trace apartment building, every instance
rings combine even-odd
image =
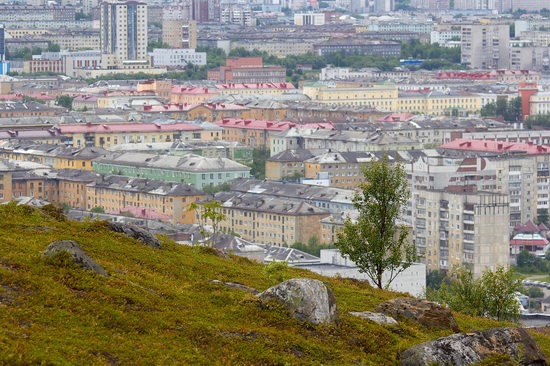
[[[73,125],[69,124],[61,125],[57,128],[65,138],[65,144],[75,147],[100,147],[108,149],[122,143],[139,142],[158,142],[165,141],[169,142],[177,140],[186,141],[196,139],[200,139],[204,129],[196,125],[185,123],[161,124],[137,123],[125,123],[97,124],[87,123]]]
[[[382,131],[359,131],[351,130],[329,131],[320,130],[303,137],[304,141],[304,148],[309,149],[330,149],[331,151],[348,152],[371,152],[397,150],[415,150],[422,149],[424,144],[419,141],[397,133]]]
[[[461,63],[471,68],[478,69],[508,69],[510,65],[509,45],[510,41],[509,28],[509,24],[472,24],[468,25],[462,25],[461,32]]]
[[[154,114],[161,113],[168,118],[175,118],[179,120],[198,121],[205,121],[212,122],[230,118],[236,119],[247,118],[249,117],[249,109],[243,106],[237,104],[221,103],[202,103],[198,104],[179,104],[157,105],[143,105],[143,114]],[[222,135],[217,132],[215,137],[220,139]]]
[[[101,207],[107,212],[120,212],[127,208],[138,207],[151,210],[169,216],[171,224],[195,224],[195,213],[187,211],[190,204],[205,198],[204,193],[186,184],[113,175],[109,175],[86,185],[86,197],[87,201],[86,210],[90,210],[95,207]]]
[[[316,156],[305,161],[305,168],[304,173],[305,178],[314,179],[318,177],[321,173],[327,174],[330,182],[330,186],[347,189],[357,189],[360,183],[365,181],[361,170],[361,166],[377,158],[375,155],[369,152],[333,152],[329,150],[327,153]]]
[[[273,39],[260,39],[256,40],[252,39],[247,39],[232,41],[231,46],[232,49],[239,48],[243,48],[249,51],[258,50],[279,57],[284,57],[294,55],[301,55],[314,52],[314,45],[317,41],[313,40],[292,38],[291,39],[275,38]]]
[[[288,179],[291,177],[305,177],[305,162],[310,159],[316,156],[310,150],[300,149],[293,150],[289,149],[271,155],[266,161],[265,167],[266,175],[266,179],[271,180],[281,180]]]
[[[133,177],[137,177],[172,182],[179,182],[188,184],[199,189],[209,185],[216,186],[240,177],[247,179],[250,175],[250,167],[238,163],[226,158],[211,158],[189,154],[180,156],[164,155],[130,152],[117,152],[107,156],[96,159],[93,164],[93,171],[102,174],[116,174]]]
[[[201,66],[206,65],[206,52],[197,52],[193,49],[177,48],[173,48],[169,49],[155,49],[148,55],[152,57],[153,66],[172,68],[183,68],[189,65],[197,65]]]
[[[213,124],[224,128],[222,136],[224,140],[240,142],[254,148],[270,148],[270,136],[278,132],[287,130],[296,126],[296,123],[260,120],[244,119],[234,119],[226,118]]]
[[[323,56],[339,52],[361,55],[377,55],[385,57],[398,57],[401,52],[401,44],[396,42],[386,41],[379,41],[363,39],[359,39],[354,37],[355,38],[336,38],[314,44],[314,53],[318,55]]]
[[[104,66],[115,68],[115,67],[138,68],[148,66],[147,55],[147,45],[148,41],[147,30],[147,4],[138,2],[122,2],[116,3],[102,2],[101,7],[101,51],[105,54],[115,56],[114,64]]]
[[[547,46],[519,47],[510,47],[510,68],[513,70],[548,70],[550,67],[550,42]],[[538,81],[539,78],[532,78],[532,81]],[[521,80],[524,81],[531,81],[529,80]]]
[[[314,83],[303,83],[302,88],[303,94],[309,97],[312,102],[324,103],[328,103],[336,105],[361,106],[366,106],[386,110],[395,110],[398,96],[398,88],[396,84],[390,83],[375,83],[364,85],[353,83],[342,83],[328,84],[318,82]]]
[[[226,65],[212,70],[208,70],[207,75],[208,80],[223,82],[246,83],[282,83],[286,82],[286,68],[279,66],[271,66],[263,65],[262,57],[239,57],[235,58],[226,58]]]
[[[311,237],[318,234],[320,230],[320,220],[329,215],[328,211],[317,207],[304,201],[287,198],[281,198],[256,194],[224,192],[218,192],[214,198],[222,202],[222,213],[228,217],[218,225],[223,232],[239,234],[242,239],[265,244],[288,246],[296,242],[307,243]]]
[[[459,187],[461,190],[417,190],[418,197],[416,203],[415,237],[417,246],[426,248],[424,254],[427,268],[448,270],[457,265],[462,266],[466,265],[471,266],[475,277],[479,277],[485,269],[494,270],[499,266],[507,267],[509,263],[509,202],[507,194],[477,191],[468,187]]]
[[[327,187],[288,182],[280,182],[265,180],[239,178],[232,181],[230,191],[232,192],[253,194],[277,197],[283,199],[290,199],[303,201],[325,210],[332,214],[339,214],[342,212],[348,212],[354,210],[353,202],[351,202],[356,191],[331,187]]]

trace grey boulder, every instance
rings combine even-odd
[[[146,230],[141,228],[121,223],[113,222],[108,222],[108,228],[112,231],[123,234],[131,238],[137,239],[147,246],[158,249],[162,249],[161,245],[159,241],[153,234]]]
[[[396,329],[400,329],[398,322],[393,318],[384,314],[366,311],[364,312],[350,312],[351,315],[364,319],[369,320],[381,325],[388,325]]]
[[[64,252],[68,253],[71,257],[74,263],[84,269],[89,270],[101,275],[107,275],[107,273],[100,265],[87,255],[77,243],[71,240],[62,240],[53,242],[47,246],[42,256],[48,257],[52,257],[59,253]]]
[[[334,323],[339,320],[339,314],[336,302],[332,291],[322,282],[318,280],[303,278],[288,280],[270,288],[259,294],[257,296],[264,301],[275,301],[283,305],[288,311],[291,316],[298,320],[307,322],[314,325]]]
[[[455,334],[416,345],[403,352],[401,356],[401,365],[406,366],[429,365],[447,365],[460,366],[476,364],[484,360],[487,356],[496,354],[507,355],[513,360],[521,360],[521,364],[531,366],[547,366],[546,358],[530,334],[524,328],[510,327],[505,328],[496,328],[470,333]]]

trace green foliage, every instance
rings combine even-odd
[[[525,127],[529,129],[533,128],[533,126],[539,126],[547,128],[550,127],[550,115],[531,115],[526,117],[525,122]]]
[[[74,98],[69,95],[61,95],[56,98],[55,103],[57,105],[69,109],[67,110],[72,110],[73,99]]]
[[[239,257],[222,258],[160,237],[163,250],[158,250],[139,244],[136,240],[112,233],[103,222],[92,221],[83,223],[57,220],[37,209],[21,205],[0,205],[0,329],[0,363],[10,365],[330,365],[397,365],[402,351],[416,344],[452,334],[452,331],[430,329],[411,322],[400,322],[402,332],[395,332],[377,324],[348,315],[350,311],[371,311],[382,302],[403,294],[374,289],[364,281],[325,277],[306,270],[288,267],[283,279],[302,277],[322,280],[333,290],[341,315],[340,324],[313,327],[294,320],[282,311],[262,308],[253,295],[211,283],[212,278],[227,282],[239,282],[263,291],[273,284],[264,273],[264,265]],[[50,242],[62,239],[75,241],[108,272],[109,276],[98,276],[60,261],[57,265],[45,263],[40,254]],[[490,320],[454,313],[460,328],[466,332],[508,325]],[[529,330],[546,354],[550,354],[550,337]]]
[[[300,242],[296,242],[290,246],[293,248],[312,255],[319,257],[320,255],[320,251],[324,249],[332,249],[336,248],[336,246],[332,244],[314,244],[312,245],[308,240],[308,243],[306,244]]]
[[[152,40],[148,42],[147,49],[148,52],[153,52],[154,49],[167,49],[171,47],[166,43],[161,41],[156,41]]]
[[[202,188],[203,192],[210,195],[214,195],[219,192],[224,191],[226,192],[231,190],[231,184],[228,182],[226,182],[216,186],[210,185],[209,185]]]
[[[90,212],[97,213],[105,213],[105,211],[104,207],[100,206],[96,206],[91,209],[90,208]]]
[[[540,287],[534,286],[530,286],[528,289],[527,295],[532,298],[543,298],[544,296],[544,292]]]
[[[251,174],[257,179],[265,179],[265,167],[266,161],[269,157],[269,149],[261,148],[253,148],[253,155],[252,164],[250,165],[251,169]]]
[[[267,278],[270,283],[274,285],[283,282],[287,279],[288,271],[288,261],[277,261],[273,260],[273,261],[266,265],[263,269],[262,274]]]
[[[337,232],[337,238],[335,245],[339,248],[343,255],[355,262],[362,272],[366,274],[378,287],[382,289],[382,276],[384,272],[389,272],[388,286],[396,277],[418,259],[416,248],[411,244],[407,242],[408,229],[399,225],[397,221],[407,203],[410,193],[403,165],[397,164],[390,165],[387,153],[382,159],[370,162],[361,168],[366,182],[359,185],[360,191],[353,197],[353,204],[360,214],[355,223],[350,217],[346,218],[343,229]]]
[[[211,247],[215,247],[216,239],[219,229],[219,223],[227,219],[226,215],[222,213],[222,205],[220,201],[216,200],[212,200],[201,204],[191,203],[186,211],[194,211],[195,213],[197,222],[200,227],[200,233],[204,236],[206,244]],[[207,225],[211,225],[212,229],[212,234],[206,227]]]
[[[75,13],[75,19],[76,21],[83,20],[89,21],[92,20],[92,14],[89,13],[87,14],[82,11],[80,11]]]
[[[45,102],[44,101],[37,98],[32,97],[25,95],[23,95],[22,100],[24,103],[33,102],[39,103],[41,104],[45,104]]]
[[[429,299],[435,301],[448,305],[452,310],[475,316],[484,316],[501,321],[517,321],[519,314],[519,308],[518,303],[515,297],[515,293],[519,290],[521,284],[521,280],[515,278],[513,270],[500,266],[495,271],[485,270],[480,278],[474,279],[473,272],[469,269],[463,267],[454,269],[450,277],[451,281],[449,286],[444,281],[441,285],[440,289],[427,294]]]
[[[482,117],[502,117],[505,121],[510,122],[517,122],[521,120],[521,97],[518,97],[507,100],[499,98],[496,103],[494,102],[489,103],[482,107],[480,113]]]
[[[531,273],[546,272],[548,269],[547,263],[541,258],[523,249],[516,257],[516,263],[518,270],[524,273]]]
[[[461,51],[460,47],[456,47],[450,48],[441,46],[438,44],[421,43],[418,39],[413,39],[408,42],[402,44],[401,51],[401,58],[406,59],[410,58],[414,59],[435,60],[447,61],[450,64],[461,64]]]

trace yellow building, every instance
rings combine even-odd
[[[70,147],[55,155],[53,167],[57,169],[78,169],[92,171],[92,161],[97,158],[109,154],[108,151],[100,147],[86,147],[78,149]]]
[[[136,91],[140,93],[143,92],[153,92],[156,96],[164,98],[168,100],[171,98],[172,81],[168,79],[152,79],[154,80],[141,81],[137,84]]]
[[[119,212],[131,207],[139,207],[169,216],[172,224],[195,224],[195,212],[186,211],[189,205],[205,197],[204,193],[186,184],[159,181],[137,178],[109,175],[93,183],[88,184],[86,188],[87,210],[97,207],[101,207],[107,212]]]
[[[398,96],[398,90],[397,85],[389,82],[369,84],[364,84],[344,82],[343,83],[327,84],[317,82],[313,83],[304,84],[302,88],[303,94],[308,96],[312,102],[352,106],[367,106],[373,108],[388,110],[395,110]]]
[[[175,119],[195,121],[205,121],[212,122],[227,118],[249,118],[250,110],[246,107],[237,104],[219,103],[202,103],[198,104],[179,104],[157,105],[147,105],[143,107],[143,113],[160,113],[164,116]]]
[[[99,124],[85,123],[87,124],[64,125],[60,125],[60,131],[65,136],[66,144],[76,147],[102,147],[107,149],[125,143],[132,143],[141,142],[145,143],[158,142],[170,142],[178,139],[182,141],[197,140],[202,139],[204,129],[196,125],[185,123],[164,124],[142,123],[129,123]],[[211,131],[208,131],[208,137]]]
[[[197,104],[202,103],[208,99],[215,97],[219,94],[215,89],[204,87],[183,87],[178,85],[171,87],[170,102],[176,104]]]
[[[223,206],[222,213],[228,217],[218,225],[223,232],[238,234],[244,239],[258,243],[284,246],[288,246],[296,242],[307,243],[312,236],[320,234],[320,219],[329,216],[329,212],[298,199],[282,198],[257,194],[242,194],[227,192],[216,193],[215,199],[220,200]]]
[[[478,95],[462,91],[453,91],[450,90],[446,91],[414,92],[400,92],[397,104],[397,112],[417,113],[437,116],[442,115],[466,115],[470,113],[476,113],[481,110],[482,98]]]

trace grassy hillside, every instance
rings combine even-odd
[[[287,277],[310,277],[325,281],[333,290],[340,309],[342,322],[338,325],[314,327],[292,320],[277,306],[263,306],[250,294],[209,283],[209,280],[236,281],[263,290],[278,282],[271,276],[267,276],[262,265],[239,257],[220,258],[207,249],[184,247],[163,238],[163,250],[152,249],[124,236],[110,232],[101,221],[78,223],[65,221],[51,210],[36,210],[11,204],[0,208],[0,364],[157,365],[302,365],[336,364],[392,365],[397,363],[399,352],[417,343],[449,334],[449,332],[428,330],[412,323],[402,322],[403,332],[397,333],[388,328],[349,316],[346,312],[373,310],[377,304],[403,294],[376,290],[361,282],[343,279],[329,279],[303,270],[289,269],[283,274]],[[74,240],[111,275],[106,277],[77,269],[60,258],[47,261],[41,258],[41,253],[50,242],[62,239]],[[502,325],[485,319],[478,319],[455,314],[462,332]],[[550,357],[550,338],[537,333],[536,340]]]

